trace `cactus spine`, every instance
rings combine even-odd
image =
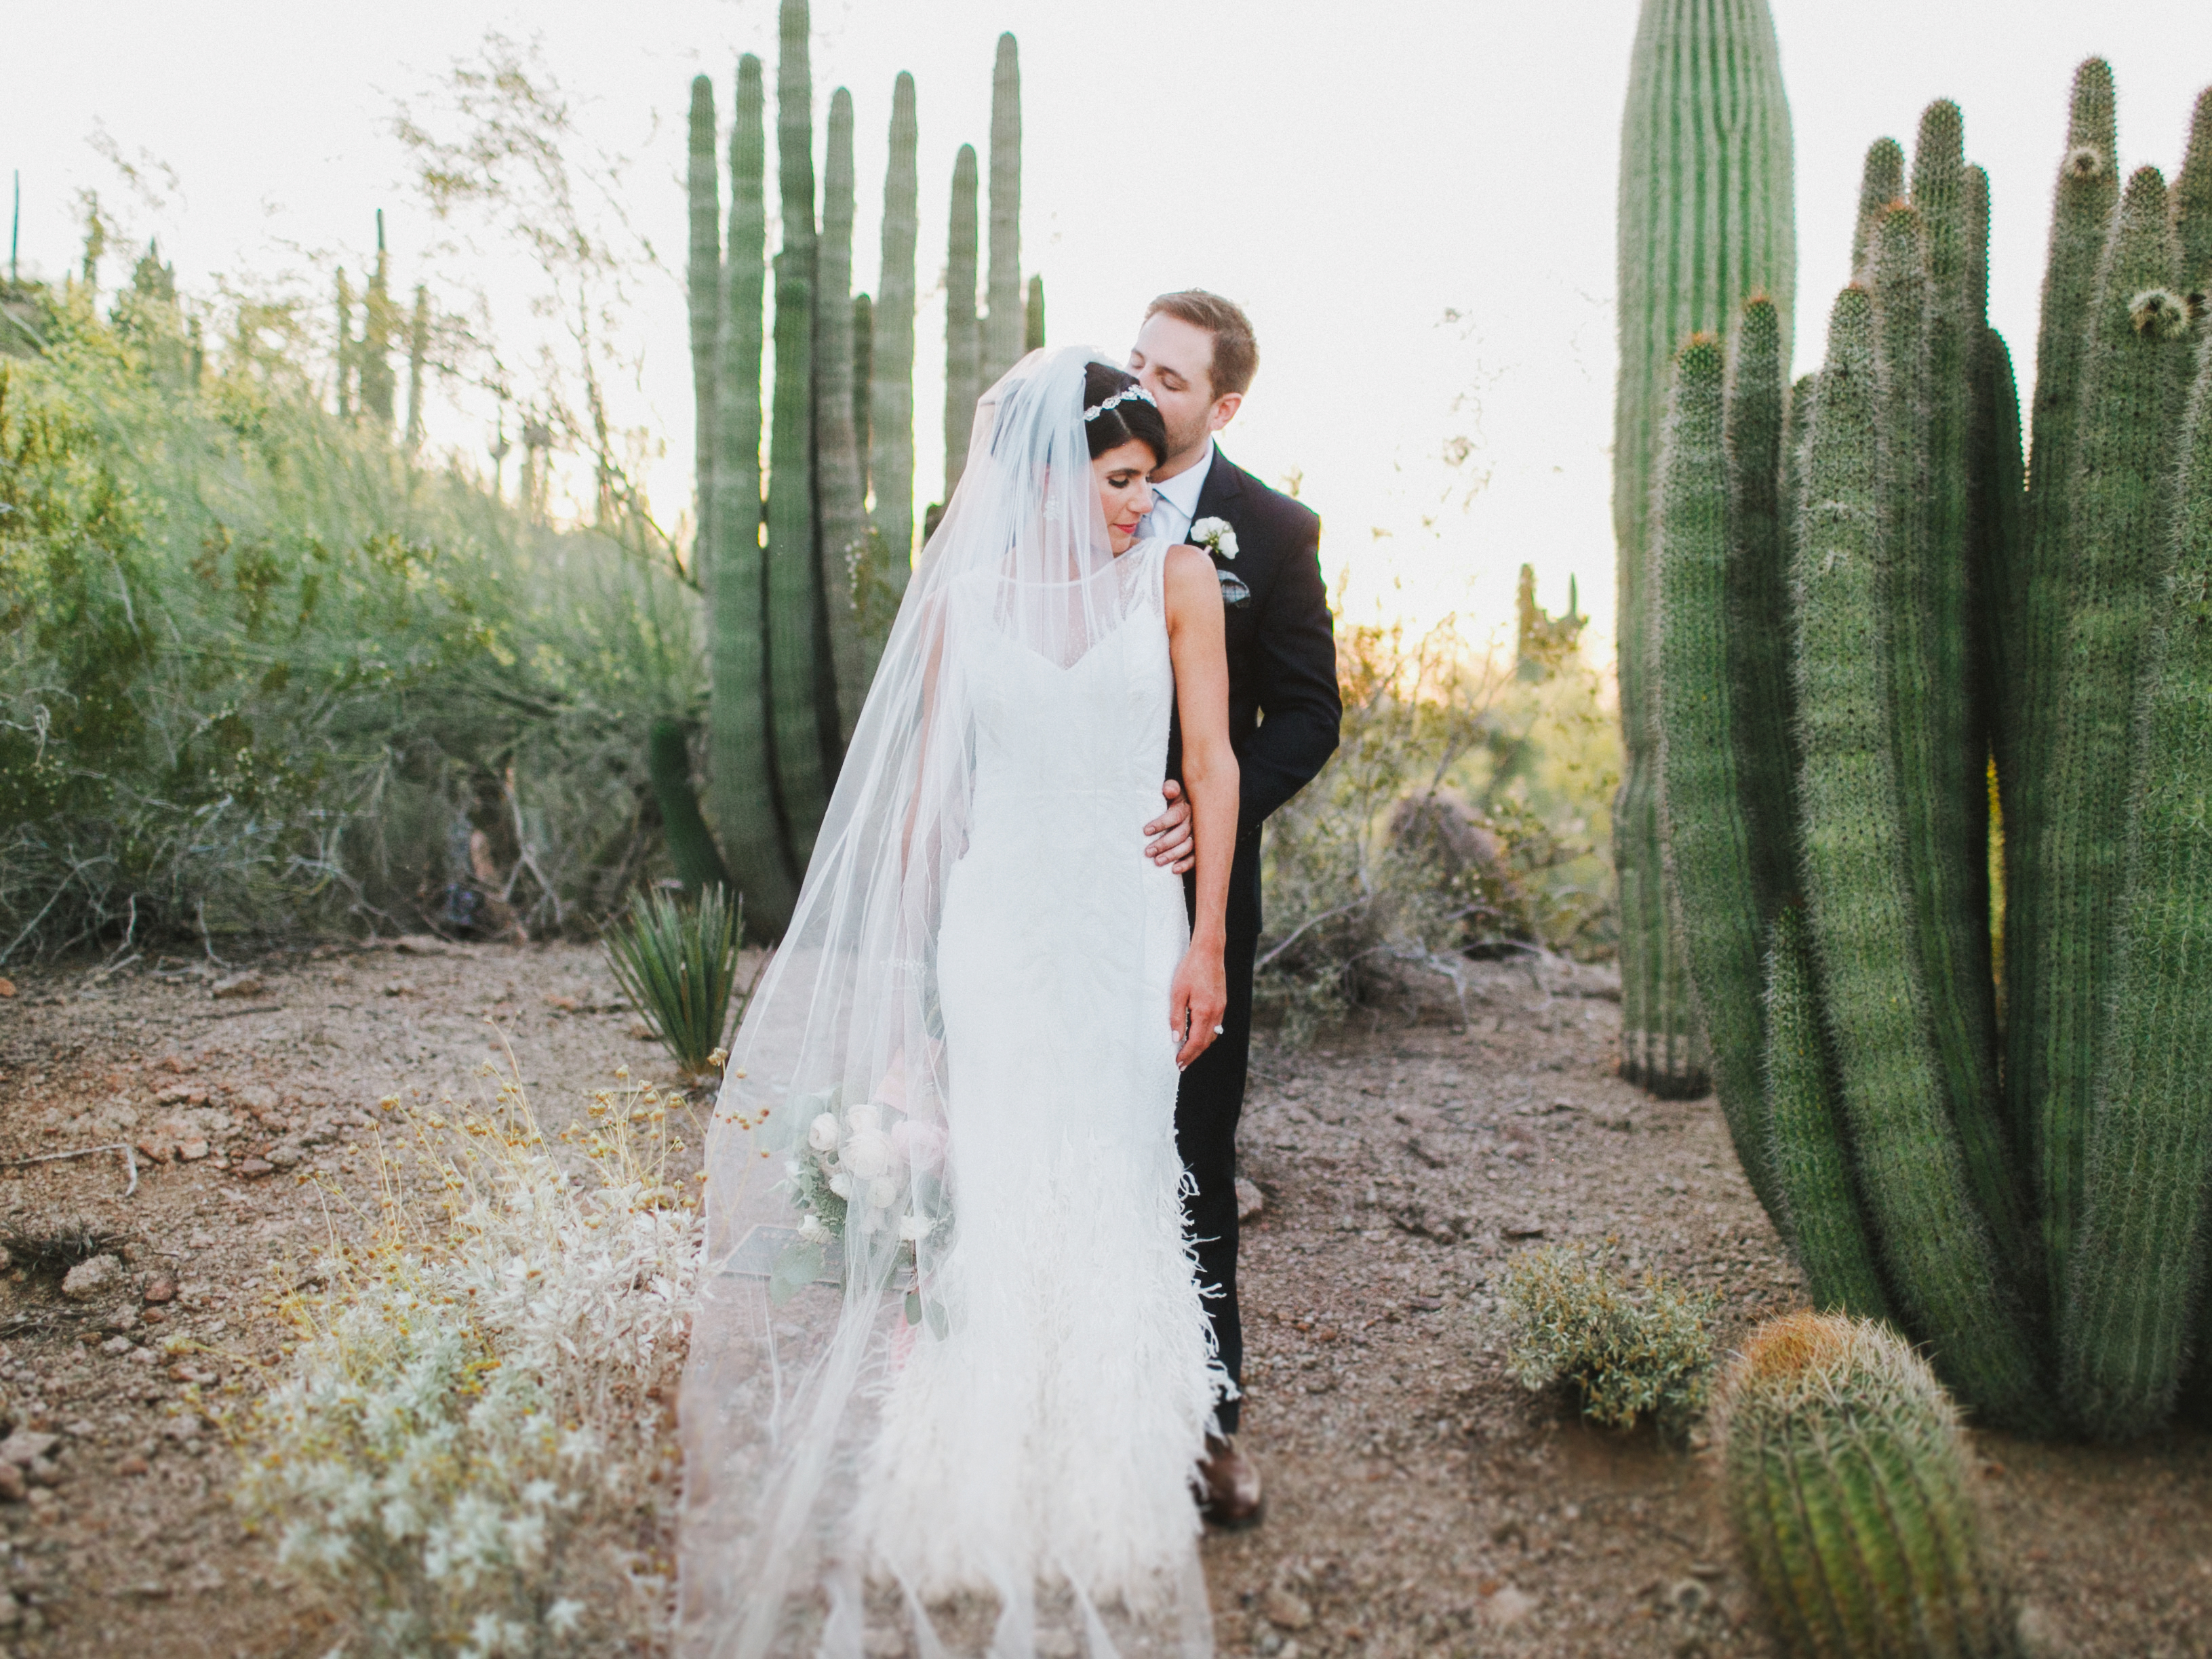
[[[963,144],[957,153],[951,191],[946,273],[946,338],[944,504],[950,505],[966,459],[976,402],[981,393],[981,332],[976,312],[977,226],[977,159],[973,147]]]
[[[725,855],[754,933],[773,938],[787,923],[797,896],[796,874],[777,807],[768,693],[766,562],[762,539],[762,379],[766,266],[765,92],[762,63],[749,53],[739,61],[730,150],[731,193],[726,255],[721,264],[714,385],[716,453],[712,459],[714,491],[709,754],[714,809]]]
[[[2158,1427],[2172,1407],[2180,1382],[2191,1320],[2203,1283],[2212,1160],[2212,1085],[2203,1059],[2212,1048],[2212,1009],[2203,992],[2212,970],[2212,849],[2203,836],[2206,802],[2212,799],[2212,333],[2201,346],[2182,449],[2171,579],[2165,584],[2146,653],[2125,853],[2126,876],[2116,920],[2110,1026],[2104,1037],[2087,1147],[2082,1234],[2074,1298],[2063,1331],[2066,1387],[2079,1418],[2094,1432],[2118,1438]]]
[[[1855,228],[1851,264],[1854,280],[1865,283],[1870,280],[1869,260],[1875,233],[1888,207],[1905,195],[1905,154],[1896,140],[1884,136],[1870,144],[1864,160]]]
[[[865,697],[870,665],[863,650],[854,602],[855,567],[866,552],[865,488],[854,420],[854,354],[851,273],[854,199],[853,106],[849,93],[841,87],[831,96],[814,317],[816,333],[813,352],[819,576],[834,683],[837,741],[831,761],[842,757]]]
[[[1796,283],[1790,131],[1771,15],[1764,0],[1644,0],[1634,49],[1623,133],[1618,230],[1620,357],[1615,418],[1613,507],[1620,592],[1619,665],[1626,765],[1613,819],[1622,916],[1623,1075],[1660,1094],[1701,1093],[1705,1067],[1662,882],[1658,814],[1660,720],[1653,676],[1657,592],[1655,530],[1650,519],[1671,360],[1692,331],[1721,332],[1747,295],[1763,291],[1776,299],[1785,362]]]
[[[2008,1289],[2008,1273],[1975,1202],[1960,1146],[1948,1115],[1919,965],[1888,704],[1892,646],[1881,603],[1881,420],[1873,297],[1854,285],[1836,301],[1806,461],[1806,507],[1793,569],[1801,848],[1809,929],[1836,1051],[1846,1123],[1893,1284],[1965,1392],[1990,1414],[2014,1424],[2040,1420],[2039,1376]],[[1884,227],[1885,240],[1915,234],[1912,210],[1897,209]]]
[[[1012,33],[1002,33],[998,42],[993,85],[990,167],[988,314],[983,325],[978,392],[994,384],[1021,357],[1025,331],[1020,262],[1021,131],[1020,84],[1018,46]]]
[[[869,474],[875,504],[872,520],[896,591],[903,592],[911,568],[915,526],[913,421],[918,216],[917,123],[913,76],[902,71],[895,81],[884,195],[881,266],[874,313],[870,384]]]
[[[1820,1019],[1820,1006],[1802,915],[1793,908],[1780,912],[1770,930],[1765,968],[1764,1075],[1771,1121],[1771,1180],[1787,1192],[1790,1237],[1818,1310],[1887,1318],[1887,1301],[1850,1170]]]
[[[1723,359],[1718,342],[1698,336],[1678,358],[1668,428],[1658,559],[1662,805],[1669,876],[1681,902],[1682,950],[1713,1046],[1719,1098],[1741,1164],[1770,1214],[1779,1211],[1767,1174],[1759,1061],[1761,921],[1755,902],[1753,837],[1744,811],[1742,717],[1735,693],[1744,653],[1738,627],[1747,620],[1733,603],[1729,472],[1723,447]],[[1765,360],[1778,399],[1778,364],[1770,351]],[[1772,556],[1771,514],[1764,556]]]
[[[1956,1412],[1926,1366],[1905,1345],[1875,1323],[1826,1315],[1799,1313],[1760,1328],[1724,1379],[1720,1398],[1727,1509],[1785,1651],[1826,1659],[1905,1653],[1933,1659],[2009,1659],[2019,1651],[2011,1609],[1984,1545]]]

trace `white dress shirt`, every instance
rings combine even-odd
[[[1203,487],[1216,457],[1214,441],[1209,436],[1206,451],[1198,461],[1167,481],[1154,483],[1155,506],[1139,527],[1140,539],[1162,535],[1172,543],[1186,543]]]

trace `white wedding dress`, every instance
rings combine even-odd
[[[1089,1599],[1158,1601],[1173,1592],[1199,1527],[1190,1486],[1218,1380],[1183,1231],[1174,1114],[1178,1075],[1168,1016],[1170,980],[1189,939],[1182,878],[1145,857],[1142,826],[1158,813],[1174,687],[1162,601],[1165,543],[1153,540],[1121,555],[1122,623],[1072,663],[1053,662],[988,623],[1000,583],[981,572],[958,585],[975,748],[970,839],[946,886],[936,961],[946,1060],[949,1158],[960,1230],[934,1286],[949,1318],[941,1339],[920,1328],[886,1384],[866,1525],[875,1561],[927,1600],[967,1589],[1017,1592],[1033,1580],[1064,1580]]]
[[[1085,392],[1096,354],[1064,347],[1024,357],[981,400],[965,471],[909,584],[850,743],[789,924],[732,1042],[706,1147],[707,1254],[679,1406],[685,1474],[678,1559],[681,1647],[700,1659],[943,1659],[987,1652],[995,1659],[1208,1659],[1212,1646],[1192,1480],[1221,1386],[1182,1220],[1169,989],[1188,938],[1182,880],[1145,858],[1142,826],[1158,813],[1175,688],[1164,610],[1164,544],[1112,554],[1087,449]]]

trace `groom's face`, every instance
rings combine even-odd
[[[1200,450],[1210,434],[1226,424],[1242,400],[1238,395],[1216,398],[1211,380],[1213,340],[1211,331],[1162,311],[1145,320],[1127,365],[1154,398],[1166,427],[1171,459],[1186,459]]]

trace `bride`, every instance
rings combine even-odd
[[[1197,549],[1136,538],[1168,441],[1160,415],[1132,375],[1075,348],[1026,357],[979,404],[965,472],[905,596],[817,842],[793,924],[735,1039],[708,1146],[708,1268],[680,1405],[686,1459],[681,1608],[690,1651],[744,1659],[784,1654],[941,1659],[948,1644],[1010,1659],[1211,1651],[1192,1480],[1224,1380],[1214,1358],[1183,1226],[1173,1118],[1178,1074],[1217,1035],[1224,1009],[1224,914],[1239,795],[1228,729],[1222,602],[1212,562]],[[1195,926],[1178,878],[1144,857],[1141,827],[1158,813],[1170,717],[1179,716],[1198,854]]]

